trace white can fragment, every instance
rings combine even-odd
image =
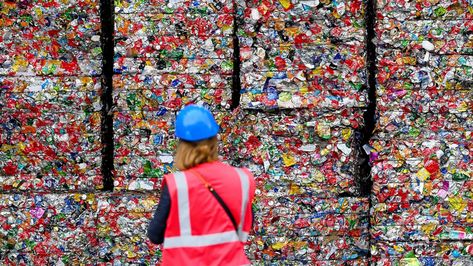
[[[352,150],[352,149],[348,147],[345,143],[340,143],[342,144],[337,144],[337,148],[341,151],[346,155],[350,154]]]
[[[435,45],[428,41],[424,41],[422,42],[422,46],[425,50],[429,51],[433,51],[435,47],[433,46]]]

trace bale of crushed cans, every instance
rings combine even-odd
[[[351,1],[264,1],[237,1],[237,34],[240,50],[240,76],[241,88],[240,109],[231,119],[229,131],[223,133],[224,154],[230,154],[232,164],[249,168],[255,175],[257,186],[257,194],[254,206],[256,221],[254,236],[247,250],[249,256],[256,264],[335,265],[366,265],[369,251],[368,202],[366,198],[344,197],[359,195],[359,188],[357,183],[359,150],[361,138],[360,131],[364,125],[363,114],[368,104],[365,38],[365,2],[357,0]],[[344,204],[347,208],[338,209],[339,204]]]
[[[2,250],[1,255],[2,264],[13,265],[21,265],[54,264],[65,265],[81,263],[100,265],[140,263],[148,263],[157,262],[160,257],[160,252],[156,245],[150,243],[145,236],[148,223],[156,205],[159,190],[149,194],[136,193],[131,194],[97,193],[92,194],[78,193],[13,193],[0,195],[0,219],[3,225],[0,229]]]
[[[98,257],[108,265],[142,263],[158,263],[160,256],[160,251],[157,245],[152,244],[146,237],[146,231],[150,220],[153,214],[154,209],[158,202],[159,190],[157,190],[152,193],[140,193],[136,192],[130,193],[124,192],[101,194],[97,199],[97,233],[100,240],[98,247]]]
[[[96,220],[97,202],[94,194],[65,193],[38,193],[29,192],[25,193],[0,194],[0,217],[2,224],[0,231],[2,238],[1,244],[2,248],[1,257],[2,264],[13,265],[35,265],[47,263],[69,264],[79,261],[94,261],[98,252],[97,247],[99,240],[97,236],[97,224]]]
[[[249,168],[255,175],[262,188],[268,185],[283,187],[290,184],[299,185],[311,192],[328,197],[344,193],[357,193],[354,179],[356,168],[351,162],[356,161],[357,151],[355,147],[357,140],[356,131],[363,123],[362,116],[347,110],[339,112],[320,112],[307,110],[266,113],[241,110],[229,124],[237,125],[227,128],[232,132],[224,132],[224,141],[229,144],[223,146],[225,154],[231,154],[233,162]]]
[[[101,26],[99,14],[99,1],[91,0],[49,1],[3,1],[0,5],[0,94],[2,99],[0,106],[2,110],[0,138],[0,182],[2,191],[18,190],[47,191],[69,190],[74,191],[84,191],[102,187],[101,166],[101,150],[102,146],[100,137],[101,121],[101,82],[99,77],[102,66],[101,36]]]
[[[160,188],[163,175],[173,171],[173,153],[177,143],[174,133],[174,122],[176,113],[187,104],[198,104],[206,106],[218,116],[228,115],[232,102],[233,46],[234,5],[232,1],[115,1],[115,55],[113,85],[115,154],[114,159],[115,176],[114,185],[116,190],[151,191]]]
[[[100,238],[99,253],[101,260],[114,265],[129,264],[158,264],[161,254],[159,246],[151,243],[146,236],[147,227],[157,202],[164,175],[173,171],[173,155],[177,142],[174,133],[174,123],[177,112],[189,104],[198,104],[208,107],[216,116],[219,123],[229,115],[232,102],[233,58],[234,50],[232,37],[234,18],[233,1],[115,1],[115,53],[113,85],[114,164],[114,188],[118,193],[103,198],[99,203],[99,212],[105,216],[99,219],[98,230]],[[124,202],[123,197],[129,200]]]
[[[102,89],[100,77],[102,70],[101,24],[98,0],[35,0],[31,1],[0,1],[0,107],[2,115],[0,119],[0,216],[1,222],[0,265],[66,265],[97,262],[99,238],[97,234],[96,197],[93,193],[103,186],[101,167],[101,133]]]
[[[371,143],[370,156],[373,180],[371,218],[371,252],[373,265],[469,265],[473,259],[472,232],[473,176],[472,115],[473,39],[472,29],[473,3],[469,1],[390,1],[378,0],[376,13],[377,71],[376,81],[377,107],[377,125]]]
[[[241,22],[237,31],[240,47],[242,97],[241,107],[254,109],[303,108],[327,110],[360,107],[366,107],[366,51],[364,42],[365,36],[365,4],[362,0],[346,1],[237,1],[237,13]]]
[[[255,224],[253,237],[247,250],[248,256],[256,263],[286,263],[290,261],[297,265],[326,265],[347,263],[357,265],[367,263],[366,257],[369,253],[368,226],[368,202],[367,198],[346,197],[341,195],[355,195],[359,193],[355,178],[357,169],[353,163],[358,155],[356,147],[359,140],[356,132],[363,123],[362,115],[354,110],[330,111],[321,111],[304,109],[262,113],[258,111],[241,109],[232,113],[231,117],[223,122],[224,127],[221,137],[223,143],[222,150],[226,160],[235,165],[249,168],[255,176],[257,188],[254,206],[255,216]]]

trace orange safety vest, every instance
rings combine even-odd
[[[235,168],[220,162],[204,163],[191,169],[203,175],[221,197],[232,213],[238,225],[238,234],[230,219],[216,199],[207,189],[199,178],[190,171],[178,172],[165,176],[165,181],[169,190],[171,205],[167,222],[163,246],[162,265],[249,265],[250,263],[244,252],[244,244],[247,240],[252,222],[251,205],[253,200],[255,189],[254,179],[251,173],[245,169]]]

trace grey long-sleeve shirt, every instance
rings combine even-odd
[[[167,219],[170,211],[170,205],[171,203],[169,191],[166,184],[164,185],[159,201],[157,208],[151,221],[149,225],[147,235],[151,242],[155,244],[162,244],[164,240],[164,236],[165,232]]]

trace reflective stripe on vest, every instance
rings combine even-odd
[[[240,241],[245,242],[248,237],[248,232],[244,232],[242,229],[246,211],[246,207],[248,202],[249,184],[248,176],[241,170],[236,168],[236,170],[240,178],[242,190],[242,200],[240,224],[238,226],[238,235],[234,230],[225,232],[202,235],[192,235],[191,230],[188,186],[185,174],[182,172],[177,172],[173,174],[175,180],[177,191],[178,210],[180,231],[180,236],[172,237],[168,237],[164,239],[163,247],[166,248],[193,247],[203,247]]]
[[[238,234],[241,242],[246,242],[248,237],[248,233],[242,231],[244,220],[245,220],[246,210],[248,202],[249,186],[249,182],[248,177],[244,172],[244,171],[238,168],[235,168],[240,178],[242,191],[242,202],[241,211],[240,222],[238,226]]]
[[[190,213],[189,202],[188,187],[186,177],[183,172],[178,172],[174,174],[174,177],[177,189],[178,203],[178,209],[180,229],[180,236],[191,236]]]
[[[164,248],[192,247],[204,247],[213,245],[229,243],[234,242],[239,242],[240,240],[234,230],[225,232],[203,235],[193,235],[173,237],[169,237],[165,239],[164,244]]]

